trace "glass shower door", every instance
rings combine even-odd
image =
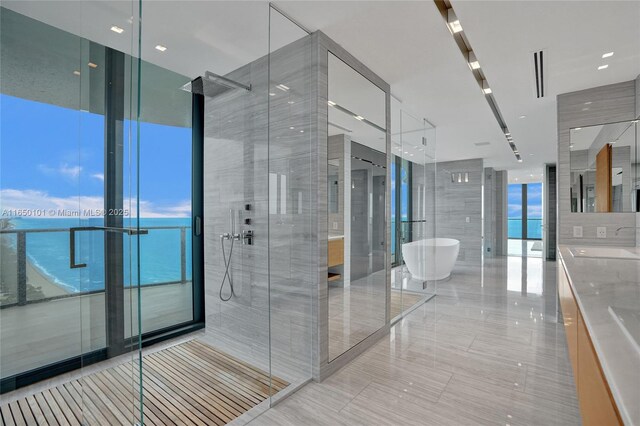
[[[429,240],[435,238],[435,129],[426,120],[417,118],[403,110],[397,110],[399,131],[397,135],[394,150],[394,171],[393,190],[392,215],[395,219],[395,267],[392,274],[392,318],[398,316],[435,293],[435,283],[429,277],[435,266],[434,252]]]
[[[136,253],[130,250],[131,237],[137,233],[127,228],[127,221],[136,211],[136,152],[135,126],[136,115],[131,106],[138,92],[131,79],[136,63],[138,2],[5,2],[0,9],[2,63],[0,67],[1,138],[0,153],[1,266],[0,313],[0,368],[2,400],[0,410],[7,423],[32,424],[41,415],[53,422],[92,424],[136,423],[140,421],[138,377],[139,341],[126,339],[125,327],[137,329],[137,321],[126,325],[123,319],[137,289],[136,269],[129,266]],[[121,35],[118,51],[107,38],[92,31],[99,24],[90,18],[107,12]],[[43,379],[49,380],[36,391],[13,391]],[[108,357],[117,359],[115,364],[103,364]]]

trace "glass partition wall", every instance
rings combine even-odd
[[[222,424],[252,417],[311,377],[311,300],[314,272],[311,267],[311,155],[314,135],[311,123],[312,88],[310,35],[266,3],[252,2],[2,2],[0,85],[1,119],[0,241],[1,245],[0,332],[1,418],[19,423],[43,416],[74,424]]]
[[[392,132],[391,199],[392,238],[391,313],[391,318],[398,318],[403,313],[434,295],[436,283],[430,277],[434,270],[435,206],[435,128],[425,120],[417,118],[398,107],[393,109],[395,127],[397,131]]]
[[[387,274],[386,264],[387,256],[386,216],[387,160],[385,91],[376,85],[332,53],[328,52],[328,142],[327,147],[328,239],[327,243],[328,289],[328,358],[330,362],[350,349],[384,326],[386,322]]]
[[[138,21],[140,5],[137,1],[22,2],[6,1],[0,9],[0,101],[1,107],[0,228],[0,368],[2,400],[0,411],[5,424],[33,424],[41,418],[74,424],[135,424],[143,419],[140,391],[140,331],[136,313],[140,286],[140,273],[137,260],[137,242],[143,232],[136,227],[139,212],[137,171]],[[100,38],[90,16],[107,15],[121,37],[115,43]],[[87,375],[88,366],[109,358],[119,361],[117,370],[101,376]],[[120,410],[108,410],[106,386],[118,390]],[[25,386],[49,378],[50,388],[43,392],[31,392]],[[59,373],[71,372],[63,380]]]

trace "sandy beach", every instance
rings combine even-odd
[[[3,236],[0,240],[0,304],[9,304],[17,302],[17,259],[16,250],[8,243],[7,238]],[[27,300],[35,300],[68,294],[69,292],[53,282],[27,259],[26,265],[27,283]]]

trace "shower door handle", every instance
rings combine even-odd
[[[75,254],[75,237],[76,231],[83,230],[79,228],[69,228],[70,258],[70,269],[83,268],[87,266],[87,263],[82,263],[76,264],[75,259],[76,255]]]
[[[200,236],[202,232],[202,220],[201,216],[195,216],[194,219],[194,235],[196,236]]]
[[[125,228],[112,227],[90,226],[85,227],[73,227],[69,228],[69,244],[70,268],[73,269],[86,267],[87,263],[75,263],[76,253],[75,234],[79,231],[94,231],[117,232],[129,235],[129,236],[136,235],[145,235],[149,232],[147,229]]]

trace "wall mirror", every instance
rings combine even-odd
[[[328,341],[329,361],[334,359],[385,325],[386,321],[386,230],[385,207],[387,182],[386,119],[385,92],[334,55],[328,53],[328,160],[327,187],[329,209],[328,220]]]
[[[582,213],[636,212],[640,211],[640,189],[638,171],[637,145],[638,139],[638,120],[634,120],[586,127],[578,127],[570,130],[570,189],[571,211]]]

